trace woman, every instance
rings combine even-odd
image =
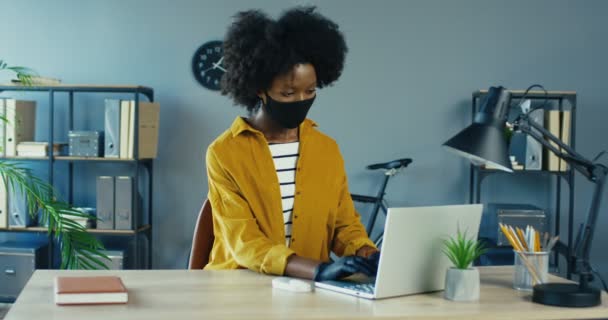
[[[341,73],[347,48],[342,35],[336,24],[315,12],[314,8],[299,8],[286,11],[276,22],[261,12],[255,10],[238,13],[224,40],[224,65],[226,72],[222,81],[222,93],[232,98],[236,104],[248,108],[249,118],[237,117],[232,126],[211,144],[207,152],[207,168],[209,184],[209,197],[213,211],[215,239],[209,263],[204,269],[224,269],[247,268],[259,272],[318,280],[331,280],[359,272],[369,275],[375,275],[379,253],[368,237],[350,198],[343,161],[335,141],[318,131],[314,122],[305,118],[316,97],[316,89],[325,87],[337,80]],[[335,262],[330,261],[330,251],[341,257]]]

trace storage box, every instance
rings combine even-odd
[[[38,242],[5,242],[0,244],[0,300],[7,301],[14,301],[17,297],[33,273],[35,269],[48,268],[48,257],[47,244]]]
[[[128,261],[127,257],[126,250],[102,250],[102,252],[110,258],[110,262],[100,257],[100,260],[106,264],[110,270],[118,270],[127,269]],[[76,254],[79,256],[81,254]]]
[[[103,153],[103,132],[97,131],[69,131],[68,137],[69,139],[69,156],[82,157],[100,157]]]
[[[512,226],[513,228],[517,227],[525,229],[528,225],[543,233],[548,230],[548,219],[544,210],[532,205],[522,204],[510,204],[489,203],[485,207],[480,227],[479,238],[483,238],[498,246],[510,246],[509,242],[499,228],[500,223]]]

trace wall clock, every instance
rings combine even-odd
[[[209,41],[200,46],[196,51],[192,59],[192,70],[195,77],[199,84],[211,90],[220,90],[220,81],[222,76],[226,71],[222,65],[223,57],[223,46],[222,41]]]

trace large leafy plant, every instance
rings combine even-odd
[[[106,269],[107,267],[103,260],[109,260],[109,258],[101,252],[104,248],[101,242],[86,230],[86,228],[72,219],[79,217],[94,218],[74,208],[66,202],[58,200],[56,190],[47,182],[42,180],[34,175],[29,168],[22,167],[16,163],[5,160],[0,160],[0,176],[7,192],[19,192],[25,196],[28,206],[30,215],[34,218],[39,214],[40,220],[47,225],[48,233],[54,239],[58,241],[61,254],[61,269]],[[24,67],[10,67],[0,59],[0,71],[7,70],[14,72],[23,85],[31,85],[33,72],[29,69]],[[1,117],[0,121],[8,122],[7,118]]]
[[[463,233],[458,229],[456,237],[451,237],[443,242],[444,246],[443,249],[444,254],[447,256],[457,269],[468,269],[473,262],[475,260],[486,252],[483,242],[467,236],[466,232]]]

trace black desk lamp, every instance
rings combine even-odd
[[[599,305],[601,301],[601,291],[590,286],[589,282],[593,280],[593,270],[589,261],[590,250],[608,169],[606,166],[588,160],[579,154],[548,131],[542,126],[528,117],[529,112],[518,116],[513,124],[515,130],[528,134],[595,184],[595,188],[584,229],[579,232],[573,251],[567,253],[574,263],[574,273],[579,275],[579,284],[547,283],[534,286],[532,300],[537,303],[569,307],[589,307]],[[502,87],[490,87],[473,124],[463,130],[445,143],[444,146],[462,156],[471,160],[475,165],[490,164],[503,171],[512,172],[511,164],[508,155],[508,148],[505,133],[506,123],[511,101],[511,93]],[[545,139],[547,139],[556,144],[557,148]]]

